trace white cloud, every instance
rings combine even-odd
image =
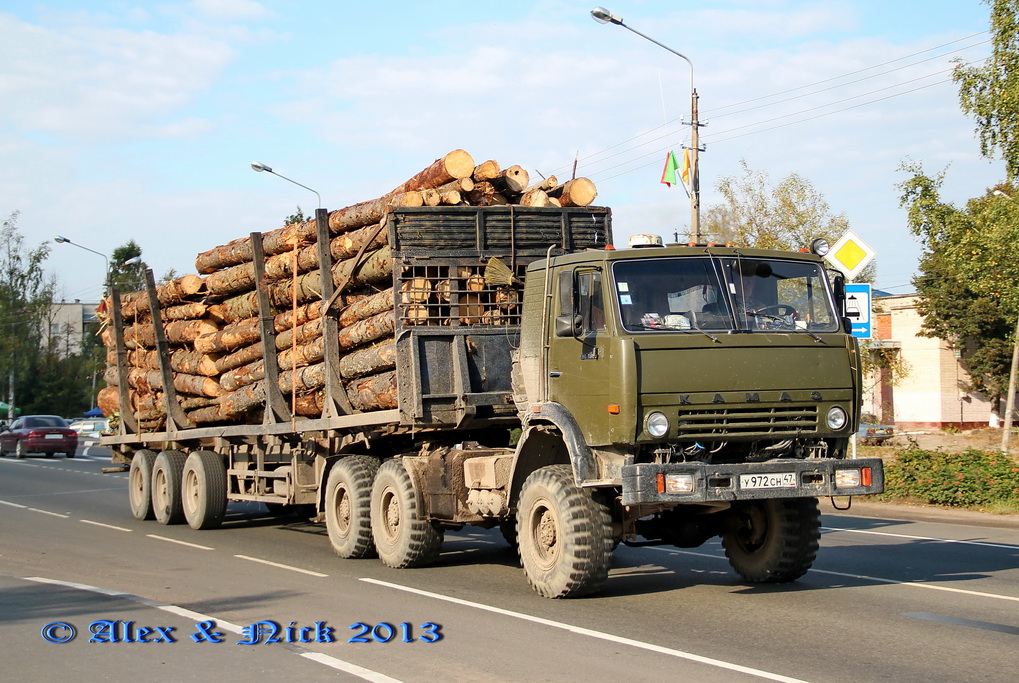
[[[194,0],[188,4],[202,15],[210,18],[230,20],[244,20],[269,18],[273,15],[265,6],[252,0]]]
[[[165,35],[149,31],[137,32],[105,27],[79,26],[62,30],[34,26],[0,14],[0,33],[6,37],[0,47],[0,62],[6,65],[0,76],[0,98],[11,105],[0,109],[0,117],[21,131],[84,140],[123,139],[143,136],[155,129],[165,131],[178,110],[188,104],[212,83],[234,54],[228,45],[189,35]]]

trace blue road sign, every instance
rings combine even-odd
[[[872,335],[872,293],[870,284],[846,284],[846,308],[847,316],[851,322],[851,331],[853,336],[862,339],[870,339]]]

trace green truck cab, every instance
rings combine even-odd
[[[570,465],[555,472],[571,480],[543,486],[545,497],[535,504],[523,483],[517,502],[522,563],[537,591],[554,595],[585,591],[602,579],[596,570],[577,581],[578,566],[590,566],[601,548],[584,547],[567,571],[557,574],[546,567],[562,560],[563,548],[547,540],[550,520],[561,528],[568,511],[556,508],[548,491],[573,484],[607,509],[612,540],[633,544],[665,543],[693,548],[718,534],[733,568],[749,581],[780,582],[798,578],[810,567],[818,547],[819,519],[816,497],[879,493],[884,489],[881,459],[847,459],[848,445],[857,423],[860,400],[860,353],[843,314],[844,292],[840,277],[829,279],[820,255],[730,247],[678,246],[588,250],[532,262],[527,271],[520,345],[515,378],[524,429],[517,455],[517,468],[530,473],[549,450]],[[605,518],[595,508],[587,522],[605,535]]]

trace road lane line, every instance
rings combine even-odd
[[[991,542],[972,541],[920,536],[867,530],[831,527],[821,527],[822,530],[830,531],[856,533],[883,536],[913,540],[933,541],[933,542],[970,545],[992,548],[999,548],[1013,550],[1019,550],[1019,546],[1015,545],[991,543]]]
[[[898,585],[963,594],[978,597],[982,597],[1001,600],[1019,602],[1019,597],[989,593],[949,587],[925,582],[898,580],[812,568],[809,573],[817,573],[893,585]],[[688,551],[654,547],[647,547],[646,549],[674,554],[680,554],[726,561],[725,557],[711,554]]]
[[[192,543],[158,535],[152,534],[147,534],[146,537],[169,542],[197,549],[206,550],[214,550],[214,548],[202,545]]]
[[[539,624],[589,637],[645,650],[736,672],[787,683],[806,683],[800,679],[785,676],[675,649],[669,648],[543,618],[457,598],[380,580],[362,577],[361,581],[426,597]]]
[[[63,581],[41,577],[28,577],[4,574],[29,581],[46,584],[68,587],[132,601],[198,622],[210,621],[215,623],[215,628],[242,635],[244,628],[208,615],[177,606],[145,598],[135,595],[80,583]],[[296,654],[304,658],[340,671],[345,672],[372,683],[402,683],[401,679],[396,679],[381,673],[326,654],[312,651],[294,644],[284,643],[277,643],[273,645]]]
[[[81,519],[80,521],[87,524],[125,532],[131,532],[132,529],[121,527],[85,519]]]
[[[234,557],[251,561],[279,568],[306,574],[309,575],[322,578],[328,577],[328,574],[319,573],[314,571],[257,558],[244,555],[234,555]]]
[[[36,508],[28,507],[28,510],[36,512],[61,518],[69,518],[70,515],[52,512]]]
[[[22,509],[26,509],[28,507],[26,506],[11,502],[0,500],[0,504]]]

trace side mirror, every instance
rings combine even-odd
[[[555,318],[555,325],[554,334],[558,337],[577,337],[581,334],[583,322],[582,317],[576,313],[576,290],[573,269],[559,273],[559,291],[560,315]]]
[[[846,283],[845,278],[842,274],[837,274],[832,278],[833,294],[836,308],[836,312],[845,330],[848,332],[852,329],[852,324],[847,314],[847,308]]]
[[[4,423],[0,423],[0,432],[4,432],[9,430],[9,427],[7,423],[3,422]]]

